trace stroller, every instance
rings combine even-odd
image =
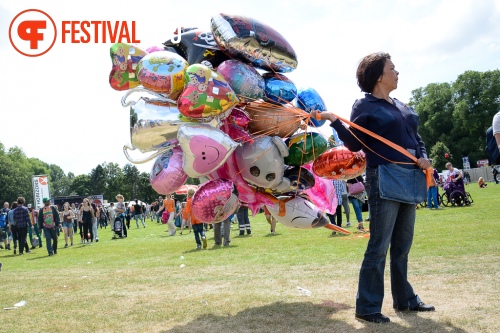
[[[117,215],[113,223],[113,228],[114,234],[113,238],[123,238],[127,236],[127,232],[124,221],[125,219],[124,213],[119,215]]]

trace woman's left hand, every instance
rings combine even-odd
[[[424,170],[429,168],[433,166],[431,164],[427,159],[423,158],[419,158],[417,161],[417,166],[419,166],[419,168],[424,169]]]

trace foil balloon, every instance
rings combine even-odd
[[[311,88],[299,91],[297,98],[297,102],[296,103],[298,107],[308,112],[309,113],[314,110],[319,111],[326,111],[326,106],[320,95],[317,92],[317,91]],[[318,127],[322,126],[325,122],[325,120],[318,120],[310,117],[310,121],[314,127]]]
[[[250,115],[251,121],[248,126],[248,130],[255,135],[275,135],[283,138],[291,136],[299,128],[301,120],[299,116],[293,111],[293,108],[288,105],[283,106],[279,105],[274,105],[261,101],[251,102],[244,110]]]
[[[297,90],[295,84],[289,79],[284,75],[276,73],[265,73],[263,77],[265,84],[265,94],[267,100],[281,104],[285,104],[292,101],[297,95]]]
[[[315,175],[315,182],[314,186],[308,189],[303,192],[307,195],[312,203],[322,211],[334,215],[336,212],[337,202],[337,198],[333,184],[331,180],[319,177]],[[308,164],[303,167],[311,172],[312,169],[312,164]]]
[[[238,144],[231,139],[227,134],[211,126],[203,124],[198,124],[184,123],[179,127],[178,134],[179,143],[184,153],[183,168],[187,175],[195,178],[206,175],[220,167],[228,158],[236,148]]]
[[[182,122],[178,119],[179,113],[178,109],[167,104],[159,105],[141,99],[130,107],[130,133],[132,146],[144,153],[162,148],[164,143],[177,138],[177,132],[179,127]]]
[[[315,184],[315,176],[308,169],[296,166],[286,169],[283,175],[290,180],[290,188],[281,193],[292,193],[297,194],[297,192],[301,192],[308,189],[312,188]]]
[[[246,181],[259,187],[269,189],[280,192],[290,187],[290,180],[284,177],[284,162],[283,158],[288,155],[288,149],[282,140],[278,137],[263,136],[254,139],[254,143],[246,143],[236,149],[235,155],[238,167],[243,177]]]
[[[292,47],[280,33],[268,26],[254,19],[242,16],[228,15],[222,13],[212,17],[211,22],[211,28],[215,40],[221,49],[233,58],[241,59],[263,69],[275,72],[292,72],[297,66],[297,57]]]
[[[323,135],[314,132],[306,133],[305,132],[294,135],[285,141],[289,149],[289,155],[285,159],[285,164],[292,166],[298,166],[306,164],[315,159],[327,150],[328,146],[327,139]]]
[[[248,142],[253,143],[254,141],[251,135],[246,131],[240,127],[234,124],[228,124],[227,129],[225,126],[224,128],[224,132],[229,135],[230,138],[236,142],[241,143]]]
[[[161,93],[174,100],[176,100],[184,88],[184,72],[188,66],[188,63],[180,56],[175,53],[167,51],[158,51],[150,54],[141,59],[138,65],[137,70],[138,79],[144,87],[153,91]]]
[[[176,36],[172,39],[170,39],[163,43],[167,48],[172,48],[180,55],[187,60],[189,64],[195,64],[200,63],[212,69],[218,67],[220,63],[228,59],[229,59],[218,47],[214,39],[211,31],[205,31],[194,28],[182,28],[180,33],[176,30],[174,34]]]
[[[186,87],[182,94],[178,100],[178,106],[179,110],[184,116],[192,118],[207,118],[216,116],[229,110],[239,102],[234,92],[221,75],[213,71],[206,66],[199,64],[195,64],[190,66],[186,69],[185,78]]]
[[[335,147],[327,151],[321,155],[314,161],[312,169],[314,173],[320,177],[328,178],[329,179],[344,180],[351,179],[361,175],[366,170],[366,159],[364,154],[362,151],[356,152],[352,152],[342,146]]]
[[[286,212],[284,216],[279,215],[278,205],[266,205],[272,216],[279,222],[289,227],[304,229],[307,229],[323,227],[329,224],[329,222],[320,210],[312,203],[301,197],[296,197],[289,199],[284,199]]]
[[[262,77],[254,68],[235,59],[232,59],[222,62],[217,69],[217,72],[224,77],[224,78],[242,101],[246,99],[250,101],[264,98],[264,89],[265,85],[264,80]]]
[[[192,213],[194,217],[205,223],[218,223],[223,221],[229,217],[235,210],[238,204],[238,197],[233,192],[234,186],[231,181],[220,179],[215,179],[207,182],[200,186],[193,197],[192,202]]]
[[[109,75],[109,83],[112,88],[119,91],[126,90],[139,86],[140,84],[136,75],[136,69],[139,62],[148,52],[134,45],[123,43],[115,43],[110,48],[110,55],[112,63],[112,69]]]
[[[184,184],[188,177],[186,173],[183,171],[182,164],[183,155],[182,150],[178,147],[174,147],[173,149],[162,154],[157,157],[150,172],[150,183],[152,187],[157,193],[164,194],[169,194],[174,192],[180,188]]]
[[[244,111],[236,107],[231,110],[231,114],[227,118],[230,123],[237,125],[242,128],[246,130],[251,120],[249,114]]]

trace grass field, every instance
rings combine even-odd
[[[417,210],[416,234],[410,257],[409,280],[423,301],[436,305],[436,311],[431,313],[396,313],[392,308],[388,270],[386,270],[386,296],[382,312],[391,318],[391,324],[381,325],[357,322],[354,318],[354,310],[358,273],[368,238],[355,235],[330,237],[330,231],[324,228],[312,230],[291,229],[278,224],[276,236],[272,236],[262,214],[252,218],[252,236],[238,236],[237,225],[233,225],[231,247],[213,247],[213,232],[208,232],[209,245],[207,250],[196,251],[193,233],[168,238],[165,225],[148,222],[147,228],[136,229],[134,220],[127,239],[111,240],[111,230],[99,230],[100,242],[91,246],[78,244],[64,250],[64,238],[60,237],[58,254],[48,258],[45,248],[20,256],[13,256],[12,251],[0,250],[0,259],[2,263],[0,301],[2,308],[9,308],[23,299],[28,304],[15,310],[0,310],[0,332],[290,332],[500,332],[499,308],[500,304],[500,186],[490,182],[488,189],[480,189],[474,184],[467,187],[475,202],[471,207],[447,208],[441,211],[422,209]],[[311,296],[301,295],[298,286],[311,291]]]

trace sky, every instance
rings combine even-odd
[[[321,95],[329,111],[348,117],[355,99],[363,97],[356,83],[355,73],[357,65],[362,57],[372,52],[383,51],[390,53],[399,73],[398,89],[390,95],[407,103],[413,90],[431,83],[456,81],[457,76],[468,70],[484,71],[500,69],[500,0],[460,1],[430,0],[397,1],[363,0],[341,1],[330,0],[286,1],[261,0],[247,1],[123,1],[10,1],[0,0],[0,61],[3,62],[0,85],[0,140],[7,149],[14,146],[21,147],[28,157],[35,157],[50,164],[58,164],[66,173],[87,174],[102,162],[114,162],[123,167],[127,162],[122,150],[123,145],[130,143],[129,110],[121,106],[122,92],[113,90],[108,83],[111,61],[109,54],[110,43],[71,44],[62,42],[60,34],[50,51],[40,57],[26,57],[17,52],[9,42],[9,25],[16,15],[25,9],[39,9],[50,15],[56,24],[59,34],[62,21],[136,21],[136,36],[143,47],[158,45],[172,37],[177,26],[194,27],[209,30],[211,17],[219,13],[247,16],[259,20],[281,33],[294,49],[298,58],[298,68],[287,75],[300,88],[312,87]],[[137,165],[140,171],[149,172],[153,162]],[[328,136],[332,133],[327,129],[322,132]]]

